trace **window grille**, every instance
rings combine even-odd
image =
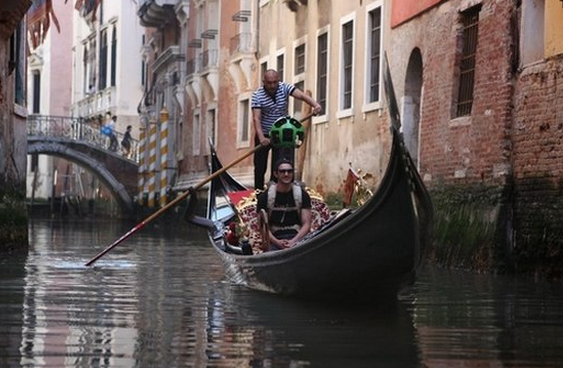
[[[379,95],[380,89],[380,73],[381,51],[380,53],[381,45],[381,8],[377,8],[369,12],[370,26],[369,34],[370,40],[369,81],[369,102],[374,102],[379,101],[380,97]]]
[[[463,14],[462,19],[463,30],[462,37],[462,52],[460,66],[459,90],[456,113],[456,117],[466,116],[471,114],[473,99],[475,71],[475,59],[478,40],[479,6],[469,10]]]
[[[303,44],[295,48],[295,75],[297,75],[301,74],[305,72],[305,44]]]
[[[326,113],[327,97],[328,73],[328,32],[318,36],[317,67],[317,102],[322,106],[322,111]]]
[[[343,25],[342,30],[342,37],[343,67],[343,74],[342,109],[347,109],[351,108],[352,104],[352,79],[353,57],[353,22],[351,21]]]

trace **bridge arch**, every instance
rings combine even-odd
[[[53,138],[41,136],[34,137],[28,135],[28,154],[44,154],[63,158],[79,165],[87,169],[92,173],[103,183],[107,186],[114,196],[124,213],[133,214],[133,197],[136,193],[137,163],[123,158],[119,154],[109,152],[86,142],[63,138]]]

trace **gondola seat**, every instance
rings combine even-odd
[[[249,195],[241,198],[239,195],[228,195],[235,206],[239,215],[240,224],[247,229],[247,236],[251,245],[254,254],[263,253],[263,241],[260,230],[256,207],[257,203],[256,197],[256,193],[252,191]],[[306,187],[305,189],[311,198],[312,212],[312,219],[311,232],[315,231],[323,225],[331,220],[331,211],[320,195],[313,190]]]

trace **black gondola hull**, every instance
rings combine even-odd
[[[226,252],[223,234],[224,225],[219,223],[217,229],[210,232],[210,238],[224,262],[228,277],[235,282],[251,288],[286,295],[291,295],[308,298],[333,298],[394,294],[403,286],[413,281],[420,263],[427,242],[432,221],[432,207],[428,194],[405,149],[399,133],[394,131],[392,151],[387,171],[377,191],[369,201],[341,220],[325,229],[309,235],[306,239],[290,249],[247,256]],[[228,191],[244,189],[238,182],[228,175],[213,181],[210,187],[210,206],[207,213],[210,218],[218,218],[216,210],[217,199]],[[213,169],[220,164],[214,154],[215,162]],[[227,216],[224,221],[231,221]]]

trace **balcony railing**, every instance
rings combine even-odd
[[[105,90],[87,94],[83,99],[77,101],[72,107],[73,115],[83,117],[91,117],[97,115],[103,115],[107,112],[115,108],[117,99],[114,86],[106,89]]]
[[[38,115],[29,115],[27,121],[27,135],[30,136],[52,138],[61,138],[73,141],[79,141],[85,143],[104,149],[108,149],[109,145],[109,137],[101,133],[100,127],[96,124],[88,123],[82,118],[54,116]],[[131,139],[131,149],[128,158],[138,162],[138,148],[139,142],[135,139]],[[123,138],[123,133],[114,131],[114,134],[120,143]],[[120,150],[121,145],[119,143],[117,149]]]
[[[240,33],[231,38],[230,43],[230,50],[231,54],[237,53],[249,53],[253,52],[252,47],[252,37],[251,33],[244,32],[246,33]]]
[[[218,50],[216,49],[207,49],[209,50],[205,50],[202,54],[202,67],[203,69],[216,67],[218,66]]]
[[[197,56],[187,61],[187,68],[186,72],[188,76],[192,74],[199,73],[199,72],[201,68],[201,56]]]

